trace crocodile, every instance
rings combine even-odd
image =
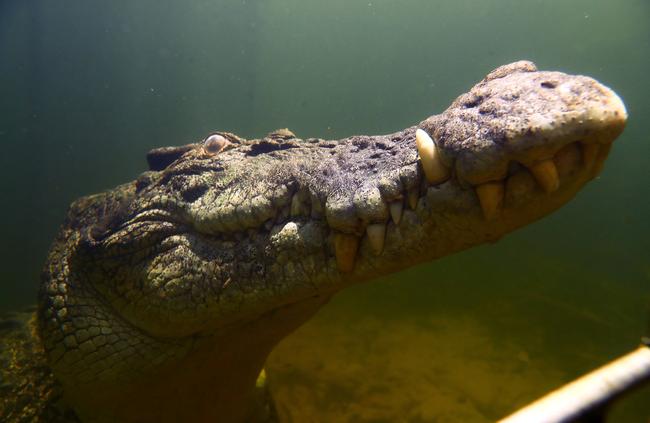
[[[154,149],[147,156],[149,168],[134,181],[73,202],[44,266],[37,310],[13,319],[24,331],[5,329],[3,398],[1,415],[7,421],[20,421],[20,416],[52,421],[201,421],[244,422],[261,416],[256,383],[273,346],[306,321],[340,289],[484,243],[491,242],[554,211],[571,199],[590,180],[599,174],[613,141],[622,133],[628,116],[622,100],[611,90],[590,77],[538,70],[533,62],[521,61],[498,67],[442,112],[403,130],[380,136],[358,135],[339,140],[301,139],[285,128],[251,141],[226,131],[214,132],[198,143]]]

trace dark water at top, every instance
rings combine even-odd
[[[602,1],[334,0],[313,3],[298,0],[232,1],[78,1],[54,2],[6,0],[0,2],[0,219],[4,241],[0,245],[0,311],[33,303],[42,261],[68,205],[75,198],[129,181],[145,169],[144,155],[149,148],[197,141],[212,130],[233,131],[249,139],[286,126],[302,137],[338,138],[357,133],[385,133],[407,127],[440,110],[496,66],[523,58],[535,61],[540,68],[591,75],[616,90],[626,102],[630,118],[625,134],[616,142],[603,173],[559,212],[498,242],[343,292],[310,323],[283,344],[269,362],[283,401],[307,403],[293,416],[328,422],[344,413],[364,421],[379,421],[406,404],[426,421],[490,421],[558,385],[634,347],[648,326],[650,295],[650,143],[648,139],[650,108],[650,4],[645,0]],[[648,389],[619,411],[618,421],[646,421],[650,414]],[[381,389],[362,389],[362,380]]]

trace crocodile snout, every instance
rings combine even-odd
[[[531,62],[518,62],[493,72],[470,91],[460,97],[442,114],[423,121],[418,132],[420,139],[429,139],[430,148],[420,148],[425,142],[418,142],[420,160],[426,175],[436,172],[440,174],[452,174],[462,185],[474,187],[486,218],[490,220],[498,216],[504,204],[519,204],[526,191],[537,189],[549,194],[559,189],[563,180],[579,172],[587,173],[589,180],[599,173],[613,142],[623,131],[628,116],[623,102],[613,91],[589,77],[568,75],[558,72],[538,72]]]

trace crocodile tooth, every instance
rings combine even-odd
[[[416,209],[419,197],[418,188],[412,188],[408,190],[407,195],[408,204],[411,209],[414,210]]]
[[[431,184],[437,184],[449,178],[449,170],[442,162],[437,146],[428,133],[421,129],[416,129],[416,143],[418,152],[427,181]]]
[[[503,204],[504,192],[504,186],[503,182],[489,182],[476,186],[476,192],[478,196],[485,219],[489,221],[499,216]]]
[[[343,273],[348,273],[353,270],[359,243],[359,239],[354,235],[339,233],[335,235],[335,252],[337,264],[339,271]]]
[[[401,220],[403,209],[403,202],[402,200],[398,200],[390,203],[389,207],[390,211],[390,214],[394,223],[398,225]]]
[[[559,187],[559,178],[557,169],[554,163],[551,159],[548,159],[529,167],[529,169],[539,184],[545,192],[550,193],[556,191]]]
[[[582,143],[582,156],[584,167],[587,169],[591,169],[593,166],[596,160],[600,147],[598,144],[592,143]]]
[[[385,223],[376,223],[374,224],[369,224],[366,229],[370,246],[372,251],[375,255],[379,255],[383,251],[386,227]]]

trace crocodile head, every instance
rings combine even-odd
[[[381,136],[355,136],[337,141],[299,139],[286,129],[257,140],[245,140],[228,133],[214,133],[199,144],[153,150],[148,157],[151,169],[135,181],[74,203],[46,264],[41,292],[40,333],[55,373],[64,386],[67,398],[83,417],[128,420],[201,420],[237,421],[245,419],[254,381],[271,349],[282,338],[310,317],[329,297],[342,288],[489,241],[543,217],[571,199],[583,185],[599,173],[613,140],[623,131],[627,112],[617,95],[591,78],[554,72],[539,72],[531,62],[519,62],[496,69],[444,111],[400,132]]]

